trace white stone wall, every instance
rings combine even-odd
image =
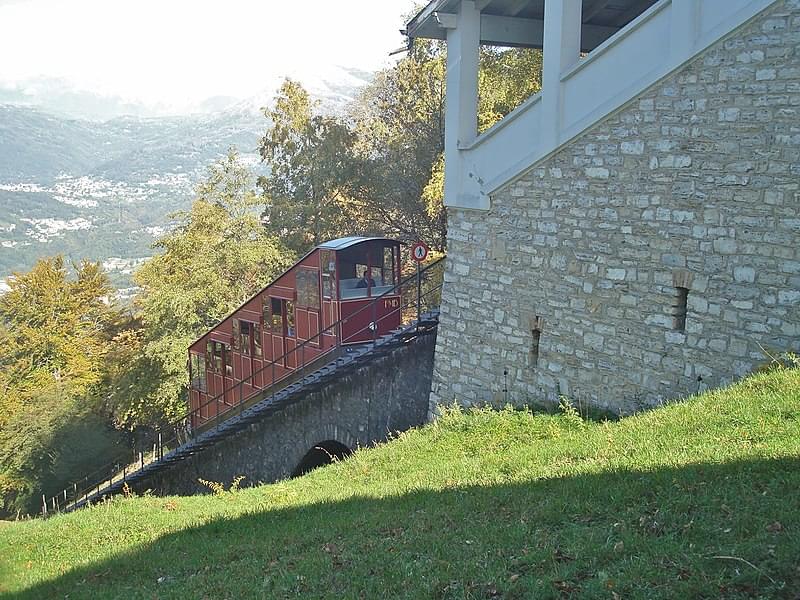
[[[769,360],[765,352],[800,351],[800,0],[785,0],[719,42],[607,118],[536,165],[494,196],[489,212],[451,209],[447,268],[430,406],[457,402],[466,405],[556,401],[559,395],[620,412],[629,412],[730,382]],[[677,286],[689,289],[685,332],[675,330],[673,313]],[[538,361],[534,358],[532,329],[541,328]]]

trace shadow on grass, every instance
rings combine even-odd
[[[800,458],[695,465],[647,472],[622,471],[493,486],[411,491],[401,496],[355,499],[274,510],[258,505],[257,491],[226,499],[249,511],[235,518],[213,517],[188,529],[167,533],[135,550],[70,571],[53,580],[7,597],[16,599],[93,598],[579,598],[797,598],[800,591],[800,499]],[[129,518],[145,519],[162,509],[131,509]],[[181,499],[164,498],[162,510],[181,511]],[[131,503],[110,508],[125,514]]]

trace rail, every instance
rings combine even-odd
[[[100,499],[109,493],[114,486],[124,485],[130,480],[139,478],[145,470],[165,461],[166,457],[202,434],[216,430],[231,417],[240,416],[245,409],[265,399],[272,398],[291,383],[303,380],[334,354],[342,352],[342,345],[371,330],[373,348],[377,341],[380,322],[399,313],[401,324],[419,326],[422,314],[431,312],[439,306],[443,281],[444,256],[430,263],[420,270],[374,298],[354,313],[332,324],[277,358],[271,359],[268,364],[186,413],[157,432],[155,442],[146,448],[133,448],[133,461],[124,464],[120,459],[111,461],[52,497],[42,496],[42,516],[63,511],[71,511],[91,501]],[[307,362],[305,348],[312,344],[315,351],[323,348],[322,337],[332,331],[342,331],[342,326],[366,312],[371,311],[371,322],[343,339],[337,335],[337,343],[322,354]],[[379,317],[377,313],[378,303],[387,296],[397,295],[401,296],[399,306]],[[271,370],[270,384],[245,395],[244,385],[253,385],[257,378]],[[296,367],[281,377],[275,378],[276,365],[284,365],[289,357],[294,357]],[[204,418],[203,411],[207,416],[212,405],[216,408],[214,416]],[[226,401],[232,391],[237,402]],[[218,409],[221,403],[225,410]]]

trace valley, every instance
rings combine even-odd
[[[28,271],[39,257],[63,254],[68,261],[90,260],[101,261],[122,299],[134,293],[131,275],[136,266],[154,253],[153,243],[170,228],[170,214],[189,208],[197,184],[205,177],[208,167],[234,146],[255,175],[265,174],[256,147],[269,124],[261,108],[270,104],[280,81],[276,81],[251,98],[222,100],[196,114],[148,116],[143,107],[113,104],[112,99],[77,94],[57,82],[50,82],[47,93],[36,96],[12,95],[0,88],[0,294],[7,287],[6,280],[14,271]],[[307,73],[300,80],[326,112],[340,112],[371,79],[371,73],[337,66],[313,77]],[[119,114],[123,108],[136,114]]]

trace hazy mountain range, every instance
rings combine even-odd
[[[0,278],[5,278],[14,270],[28,270],[39,257],[62,253],[74,260],[85,258],[103,261],[119,288],[130,285],[130,271],[153,251],[150,244],[168,227],[168,213],[188,208],[196,184],[205,175],[207,167],[234,145],[256,170],[261,168],[256,148],[268,124],[260,109],[270,103],[278,84],[251,99],[216,98],[205,100],[194,115],[146,116],[158,111],[152,107],[129,106],[120,99],[95,97],[52,81],[22,89],[0,88]],[[300,80],[328,111],[338,112],[371,77],[367,73],[342,69],[328,76]]]

